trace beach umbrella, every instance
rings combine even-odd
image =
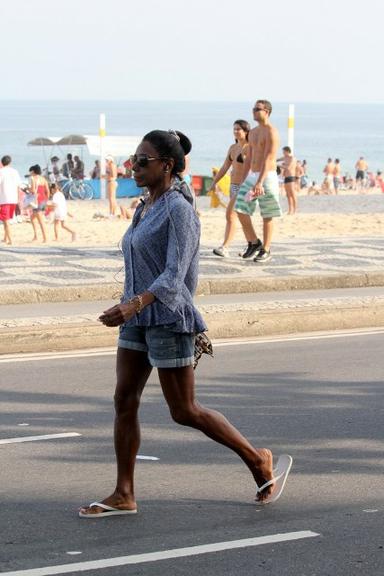
[[[54,141],[49,138],[45,137],[38,137],[28,142],[28,145],[31,146],[48,146],[53,145],[56,143]]]
[[[86,138],[82,135],[71,135],[63,137],[55,143],[58,145],[70,146],[75,145],[84,145],[88,144]]]

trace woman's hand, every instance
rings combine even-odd
[[[99,317],[99,321],[106,326],[111,327],[119,326],[131,318],[136,314],[136,305],[132,302],[128,302],[130,303],[116,305],[109,309],[103,312],[103,314]]]

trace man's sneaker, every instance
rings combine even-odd
[[[229,257],[229,251],[225,248],[221,246],[222,247],[215,248],[213,249],[213,253],[218,256],[223,257]]]
[[[244,251],[244,252],[239,254],[242,258],[246,259],[250,258],[256,254],[258,252],[263,249],[263,245],[260,239],[258,239],[256,243],[248,242],[248,245]]]
[[[272,257],[271,253],[263,248],[259,251],[259,252],[257,256],[254,258],[254,262],[259,263],[264,263],[269,261]]]

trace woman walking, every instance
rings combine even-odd
[[[39,224],[43,239],[43,243],[47,242],[46,230],[44,220],[44,215],[50,194],[49,184],[46,179],[42,176],[42,172],[39,165],[30,166],[29,173],[30,171],[30,183],[29,187],[32,193],[35,197],[35,202],[32,208],[31,223],[33,228],[34,234],[32,241],[37,241],[38,239],[37,233]]]
[[[230,146],[225,161],[214,178],[211,186],[209,192],[213,193],[217,184],[228,171],[231,167],[230,199],[226,208],[226,226],[224,236],[224,241],[220,247],[213,249],[213,253],[218,256],[225,257],[229,256],[228,247],[232,241],[236,230],[237,215],[234,208],[239,187],[243,180],[244,161],[246,156],[248,145],[248,134],[251,128],[249,123],[244,120],[236,120],[233,125],[233,131],[235,139],[235,143]]]
[[[189,187],[179,178],[185,167],[185,156],[191,149],[191,142],[180,132],[155,130],[145,135],[132,159],[132,167],[137,186],[147,188],[148,194],[137,208],[131,225],[124,236],[122,246],[125,262],[125,278],[124,295],[121,303],[105,311],[99,319],[106,326],[120,326],[117,355],[117,382],[115,394],[115,423],[114,436],[117,465],[117,484],[112,494],[102,500],[81,508],[78,515],[87,518],[99,518],[112,515],[137,513],[137,506],[134,491],[134,468],[140,442],[140,430],[138,411],[142,393],[153,367],[157,368],[162,391],[174,421],[201,431],[214,440],[232,449],[243,459],[260,489],[257,493],[258,503],[264,503],[277,499],[281,494],[291,463],[279,460],[272,479],[272,452],[265,448],[255,448],[218,412],[201,406],[194,398],[194,373],[193,368],[195,335],[207,329],[200,314],[193,304],[198,272],[200,225],[192,204],[193,200]]]

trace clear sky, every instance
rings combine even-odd
[[[249,101],[256,97],[264,97],[273,101],[360,102],[384,102],[384,86],[382,61],[384,30],[384,2],[380,0],[237,0],[60,0],[1,0],[0,38],[1,60],[0,99],[50,99],[217,100]]]

